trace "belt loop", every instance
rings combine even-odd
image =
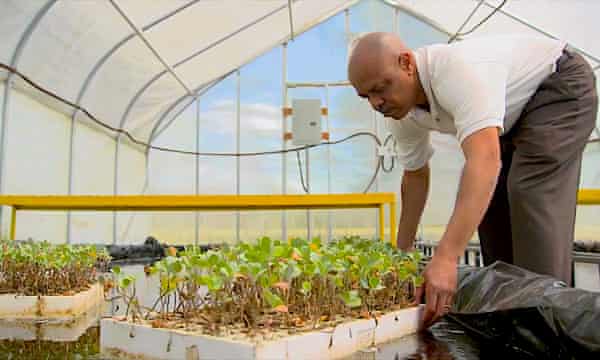
[[[561,54],[558,58],[555,63],[555,71],[556,73],[560,72],[560,63],[563,59],[565,57],[571,57],[570,48],[569,44],[566,44],[561,53]]]

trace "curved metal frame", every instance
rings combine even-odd
[[[195,89],[191,101],[187,104],[181,109],[160,129],[160,126],[171,112],[175,108],[184,100],[191,96],[187,94],[179,98],[168,107],[163,113],[160,118],[155,124],[152,129],[149,137],[148,142],[150,144],[175,121],[178,116],[183,112],[197,99],[205,93],[237,70],[234,70],[219,78],[207,84],[204,84]]]
[[[117,51],[131,40],[136,37],[136,33],[133,32],[121,40],[112,47],[96,62],[86,77],[78,93],[75,103],[79,106],[98,72],[103,66]],[[73,144],[75,133],[75,125],[76,117],[78,113],[78,109],[75,109],[71,116],[70,135],[69,158],[69,176],[68,193],[72,195],[73,173]],[[150,29],[175,15],[202,0],[192,0],[142,27],[142,31],[146,31]],[[67,243],[70,243],[71,239],[71,213],[67,212]],[[147,158],[145,162],[149,162]]]
[[[0,193],[3,193],[4,189],[4,173],[6,146],[6,137],[8,117],[10,102],[10,95],[12,87],[13,78],[13,74],[9,73],[5,83],[1,119],[0,142]],[[21,55],[33,33],[41,21],[57,1],[58,0],[48,0],[38,11],[21,36],[11,59],[11,65],[13,68],[17,68]],[[0,206],[0,228],[2,224],[2,209]]]
[[[11,93],[13,77],[10,73],[6,80],[1,117],[0,148],[0,194],[3,190],[4,184],[5,149],[6,145],[8,116],[11,100]],[[183,111],[179,111],[164,127],[160,127],[172,110],[188,97],[192,97],[191,102],[184,106],[184,110],[210,88],[230,74],[201,86],[176,100],[163,114],[158,122],[154,125],[150,138],[150,143],[163,131],[170,126]],[[20,58],[33,33],[39,24],[57,0],[48,0],[38,11],[21,36],[11,59],[11,65],[16,68]],[[117,43],[105,54],[98,60],[86,77],[78,93],[76,103],[80,104],[102,66],[123,46],[136,36],[135,31]],[[405,12],[426,23],[439,31],[451,36],[452,33],[424,15],[390,0],[380,0],[385,3]],[[129,103],[121,120],[122,125],[124,126],[135,104],[148,88],[168,71],[169,67],[166,63],[166,70],[156,75],[136,93]],[[68,193],[72,194],[73,174],[73,144],[77,111],[76,109],[71,116],[71,122],[69,152],[69,168]],[[200,1],[201,0],[192,0],[140,29],[146,31],[167,19]],[[506,11],[501,9],[500,13],[534,30],[552,38],[556,38],[549,33],[533,25]],[[600,59],[579,48],[574,49],[598,63],[592,70],[596,71],[600,69]],[[277,11],[289,6],[290,16],[290,39],[294,37],[293,25],[291,13],[291,3],[298,0],[290,0],[287,5],[281,6]],[[120,141],[117,136],[115,156],[115,180],[117,179],[117,174],[119,155],[118,150]],[[201,54],[206,48],[192,54],[173,67],[178,66]],[[210,47],[215,46],[233,36],[238,32],[234,32],[212,44]],[[479,5],[484,4],[489,7],[495,7],[484,0],[480,0]],[[68,221],[67,237],[69,240],[70,226],[70,221]],[[250,27],[259,21],[246,25],[245,29]],[[115,192],[117,185],[115,181]],[[0,208],[0,219],[2,213]]]
[[[128,104],[119,124],[119,129],[124,127],[135,104],[147,89],[156,81],[167,73],[171,73],[185,89],[188,96],[193,95],[191,91],[185,85],[177,76],[174,72],[174,69],[182,65],[212,48],[232,37],[269,17],[283,9],[289,5],[285,4],[273,10],[259,18],[243,26],[235,31],[199,50],[175,64],[171,66],[164,61],[148,41],[143,38],[143,33],[136,28],[136,32],[162,63],[166,69],[155,75],[137,91],[134,96]],[[114,195],[118,194],[119,158],[119,149],[121,141],[121,137],[117,136],[115,147],[114,180],[113,189]],[[116,243],[117,232],[116,215],[116,211],[113,215],[113,243]],[[126,15],[119,9],[121,14],[128,22],[132,26],[134,26],[128,19]],[[118,8],[113,0],[112,3]]]
[[[287,8],[288,4],[285,4],[252,21],[249,23],[244,25],[233,32],[213,42],[207,46],[195,52],[183,59],[173,65],[172,68],[174,69],[184,64],[236,35],[264,20],[270,17],[283,9]],[[140,97],[151,85],[167,73],[167,71],[162,71],[154,76],[137,91],[128,104],[122,118],[121,118],[119,127],[121,128],[125,126],[131,111]]]
[[[128,35],[116,44],[95,63],[91,71],[88,74],[80,90],[76,99],[76,104],[80,105],[83,98],[96,75],[100,69],[112,56],[118,50],[132,39],[136,37],[136,33],[135,32]],[[142,31],[146,31],[150,29],[175,15],[202,0],[192,0],[148,24],[142,27]],[[73,116],[78,112],[75,109]]]

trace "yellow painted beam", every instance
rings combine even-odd
[[[10,240],[15,240],[16,232],[16,209],[17,208],[13,207],[11,209],[11,218],[10,235]]]
[[[379,225],[379,234],[381,241],[384,241],[385,237],[385,211],[384,204],[379,205],[379,213],[378,217]]]
[[[577,204],[582,205],[600,205],[600,189],[583,189],[579,190],[578,195]]]
[[[394,193],[374,193],[370,194],[336,194],[328,195],[322,194],[300,195],[201,195],[197,196],[183,195],[150,195],[88,196],[33,196],[11,195],[0,196],[0,205],[14,206],[18,209],[39,210],[85,210],[102,211],[125,210],[142,210],[149,211],[153,210],[168,211],[197,210],[233,210],[298,209],[317,208],[321,209],[344,208],[363,208],[374,207],[394,201]]]
[[[21,210],[47,210],[63,211],[67,210],[90,211],[181,211],[204,210],[212,211],[235,210],[274,210],[297,209],[336,209],[359,208],[379,208],[379,229],[383,240],[385,232],[384,209],[385,204],[390,204],[390,237],[394,239],[395,229],[395,193],[382,193],[352,194],[319,194],[297,195],[150,195],[91,196],[87,195],[56,196],[50,195],[6,195],[0,196],[0,206],[12,206],[10,237],[14,240],[16,224],[16,211]]]

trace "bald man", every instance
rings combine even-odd
[[[457,261],[477,228],[485,265],[500,260],[571,283],[571,250],[574,234],[576,200],[583,149],[595,125],[598,103],[594,74],[588,63],[579,55],[567,49],[564,42],[543,38],[512,36],[474,38],[451,44],[431,45],[411,52],[395,34],[371,33],[358,40],[351,53],[348,68],[349,79],[359,96],[368,99],[373,108],[387,117],[389,126],[398,143],[398,157],[404,169],[401,187],[402,206],[397,237],[397,246],[408,251],[412,246],[428,194],[430,173],[428,162],[434,152],[429,139],[430,130],[455,135],[466,157],[453,213],[431,261],[424,272],[426,305],[422,324],[427,327],[449,310],[457,284]]]

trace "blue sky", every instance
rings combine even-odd
[[[281,148],[281,117],[282,49],[279,45],[241,68],[241,151],[275,150]],[[337,81],[346,79],[347,40],[345,33],[345,16],[342,12],[301,35],[288,44],[287,81]],[[204,95],[200,100],[201,116],[201,134],[200,145],[202,151],[235,151],[235,113],[236,79],[234,75],[223,81]],[[331,159],[332,179],[335,184],[335,192],[356,192],[362,190],[372,174],[374,153],[374,143],[367,137],[331,147]],[[360,130],[371,130],[373,123],[373,115],[366,102],[356,96],[352,88],[331,88],[329,94],[329,117],[332,139],[338,139]],[[278,193],[281,189],[281,163],[280,156],[244,158],[241,173],[243,181],[242,192],[251,193]],[[393,31],[393,10],[378,0],[363,0],[350,10],[350,32],[357,33],[376,31]],[[194,142],[195,130],[194,126],[195,109],[188,109],[159,140],[162,145],[177,146],[184,142],[189,148]],[[414,47],[445,39],[427,26],[407,16],[400,15],[400,32],[407,44]],[[234,159],[202,159],[201,167],[211,168],[218,167],[215,182],[219,185],[211,188],[215,191],[234,191]],[[311,151],[311,187],[318,192],[326,192],[327,156],[325,148]],[[287,161],[289,192],[301,192],[295,154],[290,154]],[[320,98],[325,103],[325,94],[323,89],[290,89],[288,98]],[[192,159],[180,159],[180,165],[169,156],[163,157],[175,174],[177,166],[181,168],[181,177],[189,177],[189,167],[195,165]],[[166,177],[159,181],[171,182]],[[190,141],[182,141],[183,136]]]

